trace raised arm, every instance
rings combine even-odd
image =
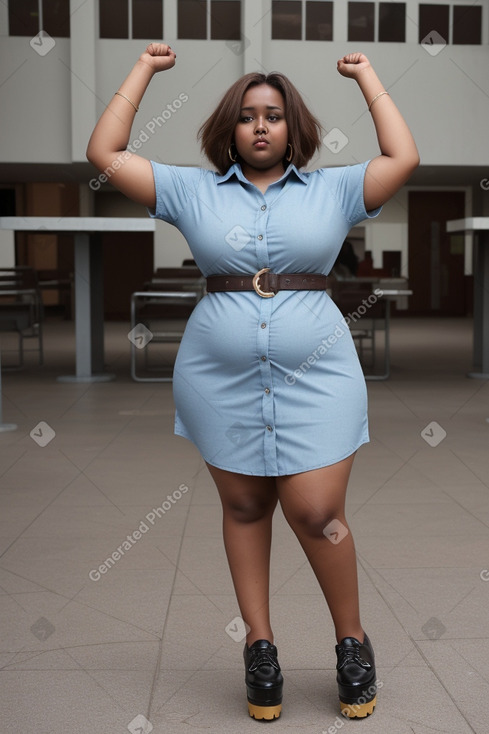
[[[109,179],[111,183],[129,198],[150,208],[155,207],[155,189],[152,169],[150,161],[128,150],[128,146],[132,124],[141,100],[150,81],[155,73],[174,67],[176,55],[168,45],[159,43],[151,43],[140,57],[130,73],[114,95],[96,125],[89,141],[86,154],[89,161]]]
[[[366,56],[360,53],[350,53],[339,60],[337,67],[340,74],[356,80],[370,109],[376,131],[381,154],[370,161],[365,177],[364,188],[364,199],[366,210],[370,211],[385,203],[399,190],[419,164],[419,156],[415,142],[407,125],[392,99],[383,86]]]

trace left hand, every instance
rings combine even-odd
[[[343,77],[354,78],[361,72],[367,69],[371,66],[369,61],[365,55],[359,52],[346,54],[346,55],[337,61],[337,70]]]

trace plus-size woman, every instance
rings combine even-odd
[[[351,52],[338,61],[338,72],[357,81],[372,116],[381,153],[367,163],[306,173],[303,169],[321,144],[321,128],[290,81],[281,74],[249,74],[237,81],[225,94],[217,108],[200,129],[203,150],[216,170],[155,164],[127,150],[132,123],[143,94],[154,74],[174,67],[176,55],[168,45],[153,42],[141,56],[97,123],[86,156],[126,196],[148,207],[150,214],[173,224],[183,233],[206,280],[208,293],[192,312],[174,368],[175,432],[195,442],[215,482],[222,502],[224,543],[241,614],[247,633],[244,655],[249,715],[259,719],[276,719],[281,713],[283,682],[269,616],[269,574],[272,518],[277,502],[301,544],[322,589],[335,625],[338,685],[341,711],[352,718],[371,714],[377,701],[374,653],[360,622],[355,548],[344,513],[346,489],[356,450],[368,439],[366,386],[352,340],[340,313],[325,291],[325,280],[351,227],[367,217],[376,216],[381,206],[400,189],[420,161],[408,127],[365,56]]]

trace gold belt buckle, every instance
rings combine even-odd
[[[267,292],[262,290],[259,285],[259,279],[262,274],[270,270],[270,268],[264,268],[259,271],[253,276],[252,284],[255,291],[259,296],[263,298],[268,298],[273,297],[277,294],[271,291]]]

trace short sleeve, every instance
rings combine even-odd
[[[345,217],[352,227],[367,218],[372,218],[377,216],[381,211],[382,207],[367,212],[365,208],[363,191],[365,174],[369,161],[363,163],[331,169],[320,169],[323,175],[331,176],[331,180],[333,193],[338,202]]]
[[[156,205],[154,209],[148,209],[149,217],[161,219],[172,224],[176,223],[188,203],[196,194],[205,174],[205,169],[194,167],[176,166],[158,163],[151,160],[155,185],[156,199]]]

